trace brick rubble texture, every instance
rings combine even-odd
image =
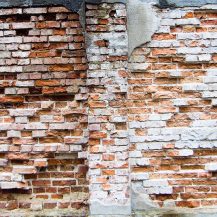
[[[49,216],[88,216],[89,211],[96,213],[96,204],[105,208],[100,210],[102,216],[111,216],[112,212],[105,209],[112,205],[114,214],[121,214],[123,206],[136,212],[137,206],[133,207],[134,193],[148,200],[143,200],[144,206],[148,203],[153,207],[175,209],[180,207],[191,208],[217,206],[217,94],[217,15],[216,10],[188,8],[164,9],[154,8],[161,19],[159,28],[153,36],[151,41],[135,49],[130,57],[128,57],[127,13],[126,5],[118,3],[103,5],[86,4],[85,30],[81,25],[79,15],[63,7],[13,8],[0,10],[0,194],[0,209],[7,214],[19,212],[24,216],[44,215]]]

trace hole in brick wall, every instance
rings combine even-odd
[[[56,50],[56,57],[61,57],[62,56],[62,52],[64,51],[61,50]]]
[[[212,172],[212,177],[217,177],[217,172]]]
[[[4,75],[3,79],[0,75],[0,79],[3,80],[16,80],[17,79],[17,75],[12,75],[4,74]]]
[[[30,189],[7,189],[9,190],[5,189],[3,191],[2,189],[0,193],[5,194],[31,194],[32,192],[32,190]]]
[[[113,10],[111,12],[110,10],[109,16],[111,17],[115,17],[116,12],[117,11]]]
[[[38,172],[46,172],[46,167],[40,167],[39,169],[38,167]]]
[[[16,17],[5,17],[4,20],[4,22],[16,22]]]
[[[49,98],[53,100],[54,101],[70,101],[74,100],[74,95],[63,95],[59,96],[50,96]]]
[[[0,94],[4,94],[4,88],[0,88]]]
[[[46,21],[49,21],[56,20],[56,14],[54,13],[55,14],[50,13],[48,14],[44,14],[43,16]]]
[[[19,36],[28,36],[29,30],[30,29],[17,29],[16,31],[16,35]]]
[[[24,174],[24,178],[25,180],[30,179],[37,179],[37,175],[35,174]]]
[[[29,88],[30,95],[31,94],[42,94],[42,88],[38,88],[32,87],[34,88]]]
[[[1,131],[0,133],[0,137],[7,137],[7,131]],[[1,153],[0,156],[1,158]],[[5,155],[4,153],[3,156]]]
[[[17,16],[15,16],[16,21],[19,22],[26,22],[30,21],[30,19],[32,15],[30,14],[20,14]]]
[[[0,104],[0,109],[5,109],[14,108],[14,105],[9,103],[3,103],[5,104]]]
[[[30,102],[33,101],[31,102],[40,101],[42,100],[40,96],[32,96],[26,95],[25,98],[26,103],[27,102]]]

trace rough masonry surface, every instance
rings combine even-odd
[[[85,6],[83,19],[85,26],[81,24],[81,12],[76,13],[63,6],[17,7],[0,9],[0,174],[0,208],[3,216],[130,216],[169,216],[177,214],[201,216],[205,213],[204,209],[213,208],[208,216],[212,216],[217,204],[217,159],[217,87],[217,13],[215,8],[201,6],[217,3],[199,1],[196,6],[192,0],[192,7],[185,7],[185,0],[173,7],[160,7],[150,1],[137,1],[136,8],[140,4],[145,14],[139,23],[140,28],[134,28],[131,18],[135,10],[129,15],[129,5],[114,2],[104,3],[90,1]],[[134,31],[138,31],[137,43],[132,46]],[[145,26],[149,36],[138,32]],[[142,13],[138,13],[135,17],[135,26]],[[152,17],[148,17],[146,5]],[[150,29],[151,21],[156,22]]]

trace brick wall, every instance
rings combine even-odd
[[[192,8],[162,9],[154,8],[161,20],[159,28],[153,36],[151,41],[135,49],[129,58],[128,53],[127,13],[125,4],[115,4],[86,5],[85,28],[81,27],[78,14],[71,12],[64,7],[0,9],[0,186],[0,208],[6,213],[19,213],[23,216],[39,215],[54,216],[87,216],[89,209],[92,216],[130,215],[131,211],[153,208],[170,208],[185,207],[189,208],[215,206],[217,202],[216,180],[217,162],[216,157],[217,137],[216,92],[217,44],[216,11]]]
[[[130,64],[131,72],[128,82],[129,86],[128,96],[129,102],[129,116],[130,148],[132,187],[135,192],[149,196],[150,202],[155,207],[201,207],[217,205],[216,154],[216,141],[217,137],[216,94],[217,40],[217,15],[216,11],[208,10],[177,9],[173,10],[157,10],[158,14],[161,19],[159,30],[154,34],[150,42],[136,49],[132,55]]]
[[[0,10],[0,115],[0,186],[1,190],[0,203],[1,210],[12,210],[19,209],[23,211],[39,211],[43,209],[53,212],[57,209],[72,213],[86,213],[88,190],[86,176],[87,168],[83,153],[87,148],[87,102],[86,73],[87,66],[86,61],[86,53],[84,45],[84,38],[78,14],[73,13],[62,7],[51,7],[49,8],[26,8],[4,9]]]

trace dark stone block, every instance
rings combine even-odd
[[[21,7],[28,7],[45,6],[53,6],[57,5],[60,6],[60,5],[64,6],[70,10],[74,12],[78,12],[80,9],[83,2],[83,0],[0,0],[0,8],[4,8]]]
[[[185,7],[200,7],[204,5],[213,4],[217,4],[217,0],[159,0],[159,7],[164,8],[168,8]]]

